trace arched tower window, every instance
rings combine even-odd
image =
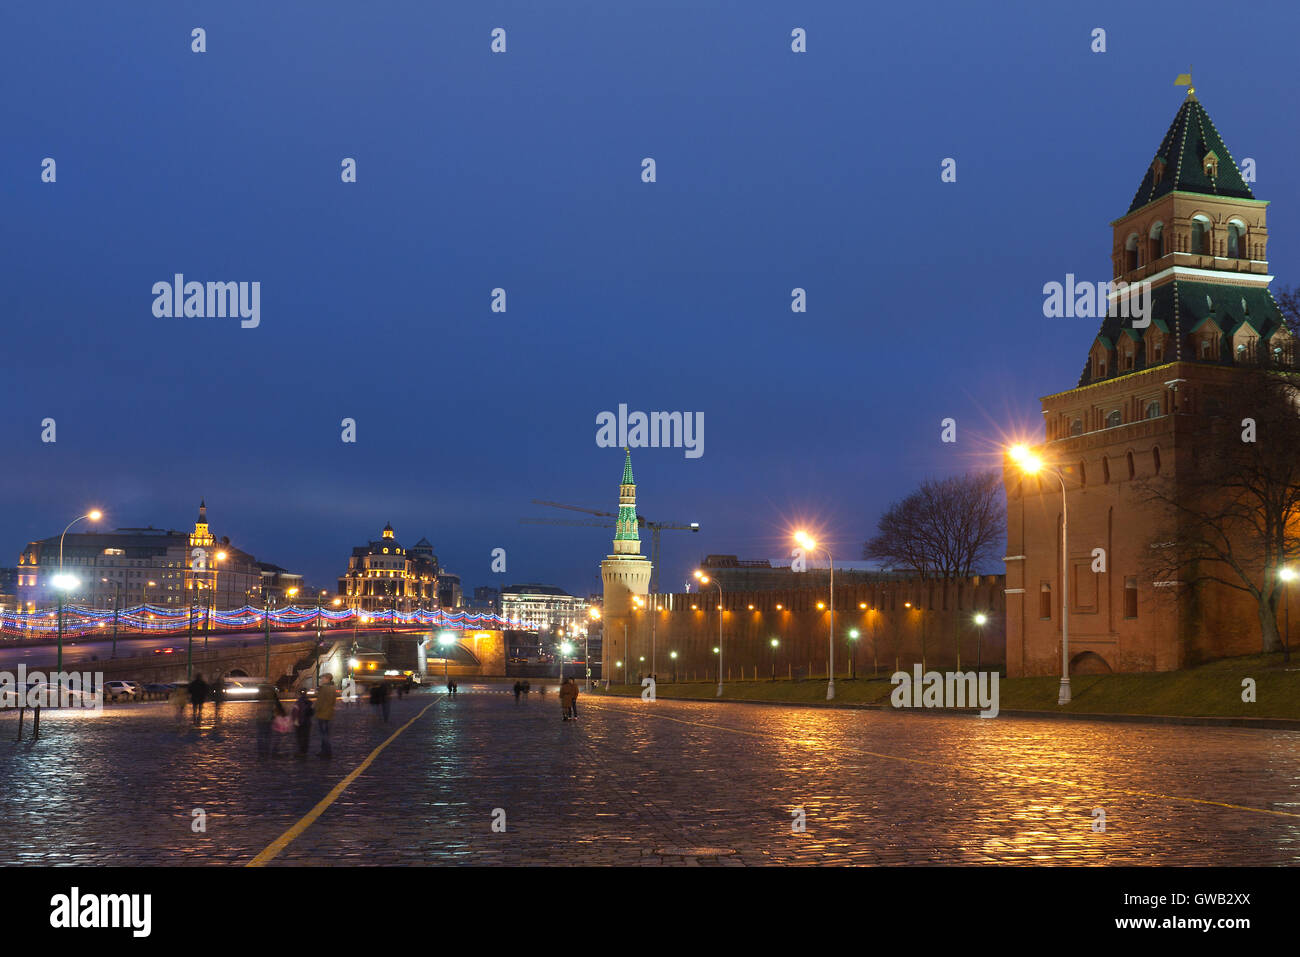
[[[1160,258],[1164,255],[1164,228],[1163,223],[1157,222],[1151,228],[1149,235],[1149,252],[1148,261],[1153,261]]]
[[[1200,215],[1193,218],[1192,227],[1191,252],[1203,255],[1211,255],[1210,242],[1210,224],[1208,218]]]
[[[1122,415],[1120,410],[1116,409],[1109,412],[1106,417],[1106,428],[1113,428],[1122,425]]]
[[[1245,238],[1245,226],[1238,221],[1233,221],[1228,224],[1228,249],[1227,254],[1229,258],[1247,258]]]
[[[1124,257],[1125,267],[1125,271],[1132,271],[1138,268],[1139,264],[1139,238],[1137,233],[1133,233],[1126,239]]]
[[[1159,417],[1161,414],[1161,405],[1159,400],[1152,400],[1147,404],[1145,412],[1145,418],[1149,419]]]
[[[1083,430],[1082,421],[1080,418],[1074,418],[1070,424],[1069,433],[1070,436],[1076,436],[1081,435]]]

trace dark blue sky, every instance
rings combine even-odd
[[[1042,285],[1067,274],[1109,279],[1110,221],[1123,214],[1184,94],[1172,79],[1194,63],[1197,92],[1237,160],[1257,160],[1256,195],[1268,201],[1274,287],[1295,283],[1300,226],[1293,52],[1300,20],[1296,4],[911,4],[726,2],[268,4],[6,4],[0,14],[3,373],[0,565],[94,504],[115,524],[187,527],[205,496],[215,534],[331,587],[350,550],[391,521],[408,545],[424,534],[466,586],[536,579],[594,592],[610,531],[518,524],[523,515],[572,515],[529,505],[535,496],[614,511],[623,453],[595,446],[596,413],[618,408],[704,412],[704,457],[664,448],[634,452],[641,510],[652,518],[701,522],[701,534],[666,533],[662,588],[672,587],[706,551],[766,558],[786,551],[792,522],[819,526],[842,559],[855,558],[883,508],[925,477],[990,463],[998,433],[1040,428],[1037,397],[1074,386],[1097,323],[1042,318]],[[179,271],[191,279],[262,282],[261,327],[243,330],[236,319],[155,319],[151,286]],[[341,158],[356,157],[359,183],[340,183]],[[808,289],[808,314],[790,313],[790,290]],[[938,441],[943,417],[958,420],[958,444]],[[508,53],[489,53],[490,30],[508,30]],[[807,29],[809,53],[790,52],[791,28]],[[342,417],[357,419],[358,444],[340,442]],[[206,28],[208,53],[190,53],[192,27]],[[942,158],[958,160],[958,182],[940,183]],[[509,312],[491,313],[489,292],[505,287]],[[494,547],[507,548],[507,574],[489,572]],[[1089,52],[1092,28],[1107,29],[1107,53]],[[45,156],[57,159],[57,184],[39,182]],[[644,156],[658,161],[658,183],[640,182]],[[43,418],[57,419],[58,443],[39,441]]]

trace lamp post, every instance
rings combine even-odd
[[[981,668],[982,636],[984,627],[987,622],[987,616],[982,613],[975,613],[973,620],[978,629],[977,636],[977,673]]]
[[[851,654],[850,659],[850,680],[856,680],[856,642],[860,635],[858,629],[850,629],[848,636],[851,642],[850,647]]]
[[[770,645],[772,649],[771,664],[771,681],[775,682],[775,661],[776,651],[779,645],[779,639],[773,636],[770,640]]]
[[[151,580],[148,580],[143,589],[142,615],[147,613],[148,605],[148,588],[156,586],[157,583]]]
[[[449,632],[442,632],[439,636],[438,643],[442,651],[442,655],[444,663],[444,686],[448,683],[449,677],[447,653],[450,646],[455,640],[454,635]]]
[[[118,632],[118,628],[121,584],[115,579],[113,583],[115,587],[112,647],[111,657],[115,659],[116,653],[116,644]],[[101,582],[108,583],[108,578],[101,578]]]
[[[718,666],[718,682],[716,696],[720,698],[723,694],[723,626],[724,606],[723,591],[719,582],[710,578],[700,570],[695,570],[694,577],[704,585],[711,583],[717,587],[719,595],[718,611],[719,619]]]
[[[676,662],[678,654],[675,650],[670,653],[670,659],[672,660],[673,674],[673,684],[677,683],[677,677]]]
[[[574,647],[569,641],[563,641],[558,645],[559,657],[559,668],[560,684],[563,685],[564,681],[564,657],[572,653]]]
[[[1285,605],[1284,663],[1289,663],[1290,658],[1289,649],[1289,598],[1290,584],[1297,576],[1297,572],[1289,566],[1283,566],[1279,571],[1279,576],[1284,583]]]
[[[1010,448],[1008,454],[1025,474],[1031,475],[1041,471],[1047,471],[1056,477],[1061,487],[1062,495],[1062,520],[1061,524],[1062,540],[1061,584],[1062,634],[1062,675],[1058,703],[1060,707],[1071,702],[1071,692],[1069,672],[1068,629],[1069,612],[1068,601],[1068,538],[1067,497],[1064,477],[1058,468],[1049,465],[1023,445],[1017,445]]]
[[[828,675],[827,700],[833,700],[835,696],[834,676],[834,577],[833,558],[828,548],[823,547],[820,549],[827,554],[829,565],[829,598],[828,609],[829,613],[828,660]],[[799,545],[809,552],[815,551],[819,547],[815,541],[803,531],[798,531],[795,538]]]
[[[83,519],[95,522],[99,521],[103,513],[96,508],[70,521],[61,534],[59,550],[59,570],[54,582],[56,589],[59,593],[58,618],[58,635],[57,672],[62,674],[63,611],[66,590],[76,585],[78,580],[64,574],[63,567],[63,550],[64,538],[71,527]]]

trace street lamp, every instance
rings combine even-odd
[[[973,620],[979,630],[977,633],[977,673],[981,665],[982,639],[983,629],[987,621],[987,616],[982,613],[975,613]]]
[[[720,698],[723,694],[723,630],[724,604],[723,591],[719,582],[710,578],[700,570],[695,570],[694,577],[704,585],[711,583],[717,587],[719,595],[718,611],[719,615],[718,673],[718,682],[716,696]]]
[[[1290,658],[1289,649],[1289,598],[1290,584],[1297,576],[1297,572],[1289,566],[1283,566],[1278,573],[1280,579],[1284,582],[1285,606],[1284,663],[1289,663]]]
[[[147,613],[148,606],[147,595],[149,587],[154,587],[158,584],[154,581],[148,580],[145,585],[143,590],[142,615]]]
[[[1068,545],[1067,498],[1064,477],[1058,468],[1046,464],[1043,459],[1021,444],[1010,447],[1008,455],[1026,475],[1032,475],[1044,470],[1055,476],[1060,484],[1062,493],[1062,554],[1061,577],[1062,639],[1062,675],[1058,703],[1058,707],[1071,702],[1068,643]]]
[[[559,677],[561,685],[564,683],[564,657],[572,653],[574,647],[569,641],[563,641],[558,645],[559,657]]]
[[[449,647],[455,642],[455,637],[453,633],[449,632],[441,632],[438,638],[438,643],[442,650],[442,655],[444,663],[444,684],[448,684],[448,660],[447,656]]]
[[[115,579],[113,583],[115,587],[114,610],[113,635],[113,640],[111,657],[115,659],[116,653],[116,645],[118,628],[121,582]],[[109,579],[105,578],[101,578],[101,582],[108,583]]]
[[[829,647],[827,700],[833,700],[835,696],[834,679],[834,593],[833,589],[834,575],[833,558],[828,548],[822,547],[821,550],[827,554],[829,565],[829,632],[828,643]],[[818,549],[817,543],[802,530],[795,534],[795,539],[801,547],[810,552]]]
[[[856,679],[856,642],[860,635],[858,629],[850,629],[848,633],[848,637],[852,643],[850,647],[851,651],[850,667],[850,679]]]
[[[674,684],[677,683],[676,661],[678,654],[675,650],[670,653],[670,659],[672,660],[673,674],[673,680]]]
[[[58,639],[56,684],[61,684],[61,679],[57,676],[62,674],[63,636],[63,614],[66,597],[66,592],[78,586],[79,580],[71,575],[61,573],[53,577],[53,583],[58,595]]]
[[[770,645],[772,649],[771,668],[771,681],[775,682],[775,662],[776,650],[779,645],[779,639],[773,636],[770,640]]]

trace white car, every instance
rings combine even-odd
[[[103,694],[106,701],[115,702],[119,700],[141,700],[143,696],[143,689],[137,682],[121,680],[106,681],[103,686]]]

